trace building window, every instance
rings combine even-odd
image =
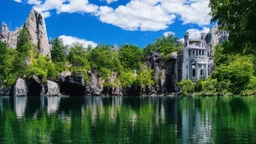
[[[203,69],[201,69],[201,73],[200,71],[201,76],[203,76]]]
[[[190,55],[190,49],[189,51],[189,57]]]
[[[204,55],[204,49],[202,52],[202,55]]]
[[[197,76],[196,75],[195,73],[195,69],[193,69],[193,77]]]
[[[198,50],[196,50],[196,54],[198,57]]]
[[[201,50],[199,50],[199,55],[201,55]]]
[[[196,75],[196,63],[194,61],[192,64],[192,77],[195,77]]]
[[[195,51],[193,49],[193,54],[195,54]]]

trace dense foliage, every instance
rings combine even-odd
[[[180,45],[176,38],[172,35],[158,39],[153,43],[143,49],[135,45],[126,44],[122,45],[117,49],[110,45],[101,44],[93,48],[89,45],[86,49],[83,45],[76,43],[68,47],[64,45],[61,39],[57,38],[50,41],[51,45],[51,58],[40,55],[36,47],[30,43],[28,31],[24,28],[19,35],[18,40],[17,49],[10,49],[5,43],[0,43],[0,65],[0,73],[1,71],[0,79],[1,85],[13,85],[18,77],[22,77],[29,78],[36,74],[44,83],[48,79],[54,80],[61,72],[70,71],[75,76],[82,76],[88,84],[90,81],[90,75],[93,71],[100,79],[104,80],[104,86],[117,86],[128,87],[132,85],[138,85],[143,87],[156,85],[153,79],[153,70],[147,67],[144,63],[145,62],[143,57],[153,51],[159,52],[166,55],[177,50]],[[110,82],[110,77],[116,72],[116,78],[115,82]]]
[[[252,52],[255,53],[255,49],[254,48],[252,48],[256,46],[256,26],[255,28],[256,22],[255,20],[256,16],[256,1],[254,0],[210,0],[210,5],[212,9],[211,15],[213,16],[212,22],[213,21],[218,21],[220,28],[224,29],[230,32],[230,41],[232,45],[236,47],[236,48],[232,50],[233,52],[244,53],[244,52],[248,54]],[[245,47],[250,47],[249,49],[245,49]]]
[[[184,45],[180,42],[179,41],[174,35],[170,35],[166,37],[164,36],[160,38],[156,39],[156,41],[154,43],[150,44],[144,48],[144,55],[147,55],[152,53],[153,52],[158,52],[165,56],[166,57],[168,57],[170,53],[177,51],[179,51],[183,46]]]

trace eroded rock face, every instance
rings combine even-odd
[[[117,74],[116,72],[112,72],[112,73],[109,79],[110,83],[112,86],[110,87],[104,87],[103,95],[104,93],[104,95],[115,96],[123,96],[123,92],[122,92],[123,90],[120,83],[115,81],[117,80]]]
[[[154,94],[156,90],[157,95],[166,93],[166,89],[165,85],[166,81],[166,76],[164,68],[164,60],[161,54],[159,53],[155,53],[155,52],[150,55],[147,56],[146,60],[146,64],[149,68],[153,69],[154,73],[153,77],[155,82],[155,84],[154,88],[150,87],[151,88],[147,88],[149,95]],[[153,91],[150,91],[151,90]]]
[[[43,96],[45,94],[44,87],[41,82],[41,81],[37,76],[33,75],[28,81],[28,94],[26,95],[31,96]]]
[[[12,32],[8,30],[10,29],[8,27],[3,21],[1,30],[0,35],[0,41],[8,44],[8,47],[12,48],[16,48],[17,45],[18,37],[22,28],[19,28]]]
[[[27,96],[28,89],[27,86],[26,81],[24,79],[18,78],[14,87],[14,90],[13,95],[16,96]]]
[[[215,26],[211,28],[209,33],[208,33],[206,37],[206,41],[208,45],[209,57],[213,57],[214,55],[214,47],[220,43],[221,43],[228,40],[229,34],[227,31],[220,31],[218,28],[218,26]]]
[[[60,88],[58,84],[52,81],[49,81],[49,79],[45,85],[45,90],[46,94],[44,95],[49,96],[60,96],[61,95],[60,90]]]
[[[11,87],[9,86],[2,86],[4,87],[0,87],[0,95],[3,96],[9,96],[11,91]]]
[[[102,93],[104,89],[104,83],[105,81],[100,78],[99,79],[96,72],[91,72],[91,81],[90,86],[92,90],[91,93],[92,91],[91,95],[96,96],[100,96]]]
[[[0,34],[0,41],[7,43],[10,48],[16,48],[17,46],[18,37],[22,29],[25,28],[28,30],[30,38],[31,43],[37,46],[38,48],[38,50],[42,55],[51,57],[50,47],[47,34],[45,21],[42,15],[34,10],[32,10],[29,15],[23,27],[19,28],[16,30],[12,32],[10,31],[9,30],[8,26],[4,23],[3,22]]]
[[[9,29],[7,25],[5,25],[7,24],[3,22],[2,25],[1,32],[0,36],[1,42],[7,43],[8,41]]]
[[[60,86],[60,92],[65,95],[74,96],[84,96],[85,94],[86,86],[83,78],[78,76],[67,76],[66,78],[65,76],[65,81],[60,83],[58,82]]]
[[[166,82],[167,86],[167,89],[168,93],[178,92],[179,88],[178,88],[177,84],[179,80],[179,59],[180,61],[179,54],[177,52],[173,52],[172,54],[171,52],[170,58],[166,64],[167,70],[167,75],[166,73],[167,80],[166,78],[167,84]]]
[[[49,56],[50,58],[51,54],[50,51],[50,47],[47,34],[45,21],[42,15],[34,10],[32,10],[29,15],[24,26],[28,31],[29,33],[31,42],[35,45],[37,45],[40,53],[45,56]]]

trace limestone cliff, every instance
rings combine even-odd
[[[0,41],[7,43],[10,48],[16,48],[19,34],[22,29],[22,28],[26,28],[28,30],[30,38],[31,43],[37,46],[38,50],[42,55],[51,57],[50,47],[47,34],[45,21],[42,15],[34,10],[32,10],[29,15],[23,27],[16,29],[18,30],[13,31],[9,31],[9,28],[3,21],[0,34]]]

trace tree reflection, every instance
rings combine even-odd
[[[235,98],[229,97],[184,98],[152,97],[93,97],[73,98],[43,97],[36,99],[25,97],[14,97],[11,101],[0,98],[3,108],[0,112],[0,141],[4,143],[76,143],[160,143],[256,143],[256,98],[252,97],[239,97]],[[13,109],[9,104],[13,105]],[[241,108],[234,108],[236,106]]]

